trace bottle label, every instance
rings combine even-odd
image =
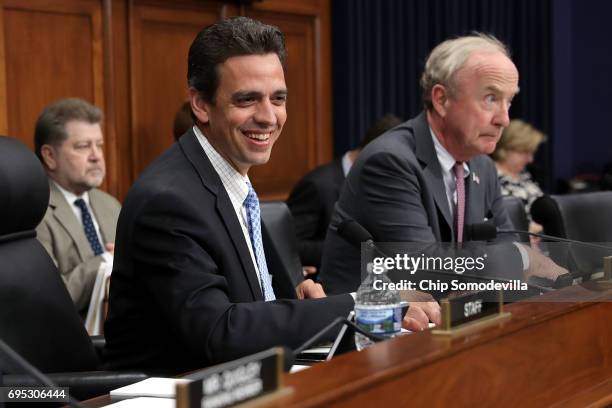
[[[355,310],[355,317],[357,326],[367,332],[380,335],[393,335],[399,333],[401,329],[402,316],[401,315],[401,307],[374,307],[376,308],[359,306],[356,305]]]

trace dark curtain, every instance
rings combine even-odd
[[[422,111],[421,92],[419,82],[425,59],[432,48],[447,38],[479,31],[493,34],[509,46],[520,76],[519,85],[522,91],[514,100],[510,114],[511,118],[520,118],[529,122],[549,135],[551,121],[551,53],[550,0],[332,0],[332,41],[333,63],[334,151],[337,156],[356,145],[370,124],[388,111],[406,120]],[[551,137],[537,154],[536,166],[547,172],[550,167]],[[537,174],[544,188],[548,185],[548,178]]]

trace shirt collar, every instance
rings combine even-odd
[[[56,182],[54,180],[53,182],[64,197],[67,202],[71,205],[74,205],[75,200],[79,199],[77,198],[81,198],[84,200],[88,207],[90,207],[89,196],[87,191],[82,194],[81,196],[77,196],[77,195],[65,189]]]
[[[429,130],[434,144],[437,157],[443,171],[447,172],[451,172],[456,162],[454,158],[440,142],[438,138],[430,127]],[[469,167],[466,162],[463,163],[464,171],[464,178],[468,177],[470,172]]]
[[[194,125],[193,130],[206,155],[209,159],[215,170],[219,176],[223,185],[227,191],[231,201],[235,208],[241,208],[248,194],[248,187],[247,183],[250,183],[248,176],[244,176],[237,171],[227,160],[220,155],[210,143],[207,138],[198,127]]]
[[[350,151],[347,151],[342,157],[341,162],[343,173],[345,177],[347,176],[352,166],[353,162],[350,157]]]

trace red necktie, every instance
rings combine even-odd
[[[463,241],[464,220],[465,212],[465,191],[464,168],[462,162],[456,162],[453,168],[456,179],[456,195],[457,201],[455,209],[454,222],[455,220],[456,239],[459,244]]]

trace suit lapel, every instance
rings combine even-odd
[[[453,224],[445,188],[443,180],[442,171],[437,157],[427,121],[425,112],[422,112],[414,121],[413,125],[415,138],[416,150],[416,157],[422,163],[424,175],[429,188],[432,192],[435,202],[444,219],[453,233],[454,234]]]
[[[345,180],[344,169],[343,171],[342,162],[342,158],[341,158],[334,161],[334,166],[335,170],[334,175],[334,182],[338,184],[342,184]]]
[[[484,185],[480,182],[480,178],[483,174],[481,170],[478,166],[475,160],[470,160],[468,164],[470,168],[470,175],[466,183],[466,211],[465,224],[476,224],[484,222],[484,205],[485,201],[484,192]]]
[[[53,215],[71,238],[74,242],[80,257],[82,260],[93,257],[93,252],[84,232],[82,224],[77,218],[62,193],[57,188],[54,182],[50,182],[50,194],[49,205],[53,211]]]
[[[193,130],[189,130],[189,132],[181,138],[179,142],[184,153],[197,171],[204,186],[216,196],[216,208],[219,213],[233,244],[235,249],[238,254],[238,258],[243,268],[243,272],[251,290],[252,295],[255,300],[264,300],[260,285],[257,276],[245,238],[232,204],[230,199],[225,189],[222,184],[221,180],[202,148]]]
[[[112,221],[114,217],[108,206],[104,205],[103,201],[99,199],[99,192],[93,188],[89,193],[89,202],[98,224],[100,228],[100,232],[103,240],[102,245],[104,246],[106,243],[114,241],[114,235],[113,229],[116,228],[116,224]]]
[[[345,177],[344,172],[342,166],[342,158],[341,158],[334,161],[334,169],[332,182],[334,186],[338,186],[337,190],[336,201],[339,199],[342,188],[345,181]],[[335,202],[332,206],[332,212],[335,205]]]

